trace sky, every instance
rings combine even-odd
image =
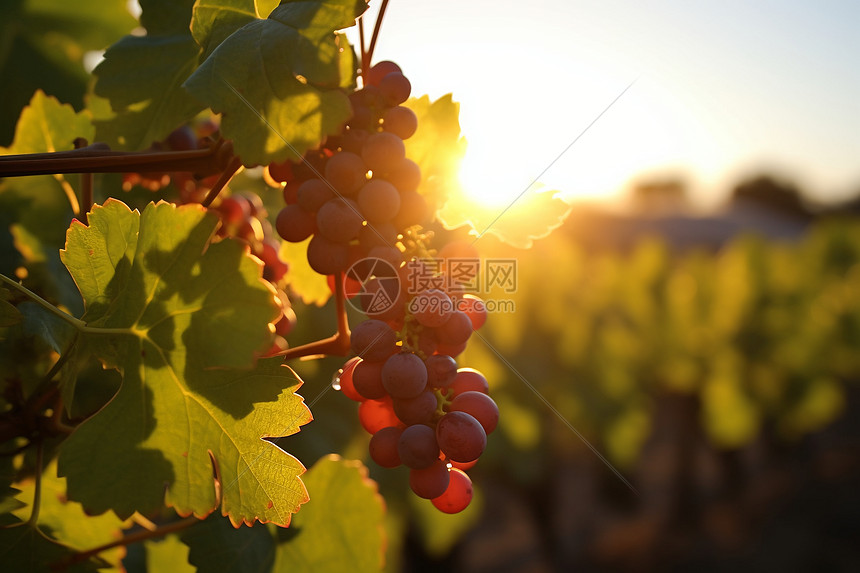
[[[513,2],[498,0],[435,0],[431,2],[390,0],[373,60],[391,59],[400,64],[413,86],[413,95],[428,94],[434,99],[450,92],[461,105],[461,126],[469,144],[462,177],[470,193],[503,201],[518,194],[537,178],[569,199],[617,198],[634,181],[678,175],[688,182],[693,199],[703,207],[718,205],[739,179],[767,171],[784,177],[824,201],[840,200],[860,190],[860,2],[742,1],[620,1],[536,0]],[[366,30],[368,40],[380,1],[371,0]]]

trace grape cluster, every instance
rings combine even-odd
[[[369,319],[355,326],[350,339],[354,356],[338,373],[337,383],[345,395],[358,402],[359,423],[372,435],[369,447],[370,457],[380,466],[391,468],[403,465],[410,469],[409,483],[413,492],[447,513],[461,512],[472,500],[471,480],[465,472],[476,463],[498,421],[499,409],[489,396],[487,379],[474,369],[459,368],[455,359],[465,348],[471,333],[486,321],[486,310],[478,297],[465,293],[444,263],[449,257],[477,256],[473,249],[450,243],[437,252],[429,248],[434,234],[423,230],[434,210],[433,199],[417,192],[423,176],[418,164],[406,157],[405,142],[419,127],[416,114],[402,104],[410,97],[411,85],[396,63],[380,61],[365,74],[366,85],[349,95],[353,113],[338,136],[328,138],[320,148],[306,153],[301,162],[272,163],[266,169],[267,180],[282,184],[285,206],[276,217],[275,230],[285,241],[300,242],[309,239],[306,256],[312,269],[332,279],[353,266],[345,280],[349,282],[353,270],[378,259],[386,260],[397,277],[392,290],[392,277],[356,272],[364,284],[347,286],[346,293],[360,289],[370,295],[385,294],[383,307],[372,308],[376,295],[360,299]],[[415,285],[415,275],[430,279],[427,284]]]
[[[338,136],[328,138],[321,148],[307,153],[301,162],[272,163],[267,168],[268,179],[284,183],[285,206],[276,217],[276,230],[283,239],[292,242],[301,242],[311,237],[306,254],[310,265],[319,274],[332,275],[347,270],[352,263],[368,256],[399,260],[400,252],[395,247],[399,235],[409,228],[426,222],[430,211],[427,202],[417,189],[421,180],[421,171],[417,164],[406,157],[404,141],[415,133],[418,124],[415,112],[402,105],[411,94],[411,84],[393,62],[380,62],[370,69],[367,85],[351,94],[352,116]]]
[[[430,499],[435,507],[446,513],[456,513],[468,506],[472,496],[471,481],[465,471],[472,467],[483,452],[489,435],[498,424],[499,410],[488,394],[489,388],[486,377],[472,368],[459,368],[455,358],[463,349],[473,329],[480,327],[486,319],[486,311],[476,296],[453,297],[439,289],[428,289],[410,297],[406,303],[403,318],[386,321],[371,318],[357,325],[352,334],[352,350],[358,355],[345,363],[338,376],[338,384],[345,395],[359,403],[358,414],[360,423],[372,436],[369,446],[370,457],[382,467],[391,468],[403,465],[410,469],[409,484],[413,492],[420,497]],[[414,303],[425,298],[441,303],[431,311]]]

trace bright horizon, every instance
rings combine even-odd
[[[413,95],[429,94],[433,100],[450,92],[461,105],[461,127],[469,143],[462,179],[474,195],[495,197],[500,203],[519,194],[632,82],[636,82],[539,180],[568,198],[615,199],[631,182],[652,176],[679,175],[687,181],[694,201],[702,206],[718,204],[741,177],[767,172],[791,180],[820,200],[835,201],[860,191],[860,38],[850,27],[860,20],[860,3],[826,2],[814,7],[798,1],[775,3],[730,1],[717,6],[663,0],[647,7],[631,2],[567,2],[560,0],[534,1],[528,11],[514,9],[522,3],[438,0],[432,4],[394,1],[388,6],[373,60],[391,59],[399,63],[413,84]],[[372,0],[368,16],[371,24],[381,3]],[[357,31],[350,30],[350,40],[357,43]]]

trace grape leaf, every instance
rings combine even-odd
[[[7,327],[12,326],[21,322],[22,316],[19,310],[12,304],[4,300],[0,300],[0,327]]]
[[[292,434],[311,419],[309,411],[295,391],[302,381],[278,359],[261,360],[252,368],[255,353],[267,348],[272,338],[268,323],[279,315],[272,288],[261,279],[261,265],[240,242],[226,240],[209,244],[218,219],[199,206],[176,207],[168,203],[150,204],[141,215],[113,199],[89,213],[89,228],[77,222],[70,227],[63,257],[87,304],[80,339],[105,365],[119,370],[124,378],[118,392],[105,407],[79,426],[60,448],[59,473],[68,478],[68,498],[80,501],[91,514],[113,509],[121,517],[158,508],[165,502],[182,514],[206,515],[215,509],[218,499],[212,464],[222,500],[222,513],[236,523],[258,520],[286,524],[307,496],[299,475],[305,471],[301,463],[264,438]]]
[[[202,110],[203,106],[180,86],[196,68],[200,51],[189,29],[193,0],[142,0],[141,23],[148,29],[145,36],[126,36],[110,47],[104,54],[104,59],[93,72],[97,79],[94,88],[95,95],[109,100],[116,115],[109,119],[100,118],[95,121],[98,139],[118,149],[144,149],[153,142],[163,140],[169,133]]]
[[[282,541],[277,548],[274,571],[288,573],[330,571],[335,572],[344,571],[363,572],[380,571],[383,565],[385,541],[383,522],[385,510],[383,501],[374,482],[367,477],[367,468],[358,461],[343,460],[334,454],[318,461],[306,474],[305,481],[312,500],[295,517],[290,529],[275,532]]]
[[[5,571],[25,571],[29,573],[49,573],[55,570],[50,567],[51,563],[59,562],[72,556],[75,552],[70,548],[51,539],[39,529],[28,524],[18,523],[11,527],[0,528],[0,560],[3,564]],[[91,557],[82,563],[78,563],[62,570],[72,572],[95,571],[104,567],[105,562],[97,558]]]
[[[223,40],[184,84],[191,94],[217,112],[223,113],[221,128],[225,137],[233,140],[235,151],[247,166],[293,159],[319,144],[326,136],[336,133],[352,112],[346,93],[336,88],[341,85],[341,56],[345,51],[334,31],[354,25],[356,19],[366,8],[366,0],[285,0],[264,20],[251,21]]]
[[[458,170],[466,150],[466,140],[460,136],[459,106],[448,94],[432,103],[428,96],[408,100],[405,105],[416,113],[419,127],[414,135],[405,141],[407,156],[418,164],[422,172],[422,181],[419,191],[426,196],[437,199],[436,216],[446,228],[453,229],[466,225],[471,227],[471,234],[478,236],[487,231],[506,243],[519,248],[529,248],[535,240],[546,236],[563,223],[570,211],[570,206],[557,197],[556,193],[543,190],[541,184],[536,184],[507,209],[489,207],[469,198],[458,179]]]
[[[489,233],[511,246],[524,249],[530,248],[535,240],[544,238],[561,225],[570,213],[571,206],[557,196],[557,191],[545,190],[541,184],[535,184],[514,202],[508,206],[490,207],[472,199],[462,190],[456,193],[436,214],[439,219],[446,228],[453,229],[466,224],[471,227],[470,234],[477,236]]]
[[[198,0],[195,4],[191,24],[191,31],[195,40],[204,51],[202,60],[207,58],[217,46],[233,33],[245,25],[257,19],[266,18],[278,4],[278,0]]]
[[[58,542],[75,550],[82,551],[114,541],[121,536],[124,523],[111,513],[93,517],[85,514],[81,505],[66,499],[66,480],[56,476],[56,463],[51,463],[42,474],[41,506],[37,523],[42,530],[51,532],[51,537]],[[26,506],[14,511],[15,515],[23,520],[29,517],[33,500],[35,481],[31,478],[16,485],[22,491],[15,497]],[[114,570],[121,570],[121,561],[125,553],[124,548],[115,548],[98,554],[102,559],[111,565]]]
[[[307,259],[307,246],[311,239],[298,243],[282,242],[279,252],[280,259],[289,265],[290,270],[286,277],[291,290],[306,304],[314,304],[321,307],[328,301],[332,294],[331,289],[328,285],[326,276],[316,273],[310,266]]]
[[[422,181],[418,191],[428,197],[436,198],[441,205],[448,193],[448,189],[456,184],[458,170],[466,149],[466,140],[461,135],[459,120],[459,103],[453,101],[451,94],[448,94],[431,103],[429,96],[425,95],[419,98],[411,98],[403,104],[412,110],[418,118],[418,128],[413,136],[404,141],[408,157],[419,165],[422,175]]]
[[[79,310],[80,301],[68,273],[59,260],[58,252],[64,241],[64,231],[73,216],[68,196],[75,197],[79,179],[76,175],[66,176],[58,174],[7,179],[0,183],[0,234],[11,233],[10,238],[14,251],[5,247],[0,254],[0,272],[8,276],[14,274],[15,268],[25,262],[28,267],[30,284],[38,281],[44,293],[74,310]],[[75,137],[94,138],[94,129],[86,112],[75,113],[74,109],[41,91],[37,91],[19,117],[12,146],[0,149],[0,155],[34,153],[71,150]],[[40,276],[49,275],[46,280],[39,281]]]
[[[89,76],[83,65],[84,56],[90,50],[101,50],[127,33],[136,23],[128,10],[126,0],[110,0],[98,2],[70,2],[66,0],[8,0],[0,3],[0,36],[3,40],[3,48],[0,52],[0,83],[3,87],[3,105],[0,109],[0,145],[11,141],[18,114],[37,89],[42,89],[79,108],[83,103],[82,97],[86,90]]]
[[[187,573],[195,573],[196,569],[188,562],[188,547],[181,542],[178,535],[167,535],[162,540],[147,540],[144,544],[146,555],[147,570],[154,572]],[[218,547],[213,547],[209,549],[218,549]]]
[[[188,560],[198,573],[255,573],[272,571],[276,546],[274,537],[267,527],[259,526],[234,528],[228,520],[218,516],[211,516],[203,522],[183,532],[180,537],[183,543],[188,546]]]

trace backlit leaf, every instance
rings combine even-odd
[[[193,0],[151,0],[140,2],[143,9],[140,22],[148,29],[145,36],[126,36],[105,51],[104,59],[93,72],[97,79],[94,88],[94,94],[110,101],[115,116],[109,119],[98,119],[96,123],[98,138],[117,149],[145,149],[153,142],[162,140],[176,128],[202,110],[203,106],[186,92],[181,86],[197,66],[200,50],[189,30]]]
[[[184,84],[191,94],[224,117],[220,127],[225,137],[233,140],[236,152],[248,166],[296,158],[317,145],[327,136],[338,132],[352,111],[345,93],[338,88],[341,84],[341,46],[334,31],[354,25],[355,19],[367,8],[364,0],[283,1],[265,20],[253,19],[223,41]]]
[[[89,228],[77,222],[70,229],[62,256],[84,297],[87,327],[79,337],[106,366],[117,368],[124,377],[118,393],[104,408],[80,425],[61,447],[59,473],[68,478],[69,497],[82,503],[90,513],[112,509],[122,517],[159,508],[165,502],[183,515],[205,516],[217,507],[216,486],[222,497],[222,512],[235,523],[258,520],[286,524],[307,496],[299,475],[305,471],[301,463],[264,438],[289,435],[312,418],[296,391],[302,381],[277,359],[254,361],[254,355],[270,345],[269,322],[279,314],[271,287],[261,279],[260,261],[248,255],[247,246],[231,240],[209,243],[218,219],[199,206],[176,207],[168,203],[150,204],[140,216],[115,199],[101,207],[95,207],[89,216]]]
[[[382,569],[385,540],[383,527],[384,503],[375,483],[367,477],[367,468],[357,461],[343,460],[333,454],[318,461],[307,473],[305,479],[311,500],[295,517],[290,529],[276,531],[282,542],[277,549],[274,572],[304,573],[375,572]]]

